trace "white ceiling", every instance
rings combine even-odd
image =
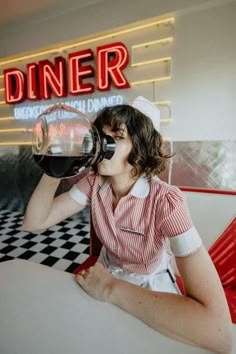
[[[4,26],[8,26],[12,23],[15,23],[27,21],[31,18],[39,17],[44,16],[49,14],[51,15],[58,12],[64,12],[71,11],[75,8],[81,8],[86,7],[98,2],[102,2],[105,0],[0,0],[0,27]]]
[[[11,26],[11,24],[16,24],[20,23],[23,24],[35,18],[39,19],[41,17],[48,16],[48,15],[52,16],[58,13],[62,13],[71,12],[76,9],[80,8],[84,8],[97,3],[102,3],[106,1],[118,1],[116,0],[0,0],[0,27]],[[202,0],[198,3],[203,4],[209,4],[220,3],[221,5],[224,3],[236,1],[236,0]],[[176,1],[185,3],[187,0],[175,0]],[[190,1],[189,4],[193,5],[193,1]],[[173,1],[173,0],[169,0],[169,2]]]
[[[44,10],[50,9],[52,7],[56,5],[57,0],[10,0],[4,1],[5,0],[1,1],[0,10],[0,25],[5,25],[11,22],[16,22],[22,18],[23,17],[34,14],[39,11]]]

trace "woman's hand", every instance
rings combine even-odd
[[[91,296],[101,301],[108,301],[112,290],[113,285],[116,280],[112,276],[100,263],[97,263],[93,266],[92,266],[86,270],[80,271],[82,272],[75,274],[75,278],[79,285]]]

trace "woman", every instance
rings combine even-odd
[[[150,103],[144,99],[140,107],[140,101],[130,105],[120,105],[103,109],[98,115],[94,123],[100,133],[111,135],[116,143],[115,155],[109,160],[104,159],[86,176],[82,179],[68,192],[54,198],[59,180],[44,175],[33,193],[26,211],[23,228],[29,231],[48,228],[78,212],[90,202],[93,223],[98,237],[103,245],[98,262],[92,267],[76,275],[76,280],[87,293],[99,300],[110,302],[129,312],[160,332],[182,342],[205,348],[217,353],[229,354],[232,349],[231,322],[227,304],[219,278],[208,254],[192,222],[182,193],[178,188],[167,184],[158,179],[157,175],[164,169],[166,157],[162,152],[162,140],[152,121],[142,112],[155,112],[155,108],[145,110]],[[185,295],[180,295],[174,279],[168,242],[175,260],[185,288]]]

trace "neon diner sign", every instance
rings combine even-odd
[[[68,54],[67,62],[64,57],[59,56],[54,59],[54,63],[46,59],[36,62],[26,64],[26,72],[16,68],[10,68],[3,71],[4,76],[5,96],[5,102],[9,104],[14,104],[29,100],[35,101],[43,99],[50,99],[52,95],[59,98],[74,95],[92,94],[95,90],[104,91],[109,91],[112,83],[118,89],[130,88],[130,85],[123,72],[129,62],[129,54],[125,45],[120,41],[96,47],[96,57],[90,48]],[[94,78],[95,84],[83,79]],[[86,62],[94,59],[95,69],[91,64]]]

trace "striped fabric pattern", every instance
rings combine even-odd
[[[185,200],[183,193],[175,186],[171,186],[156,177],[151,178],[147,178],[143,176],[138,179],[128,194],[120,200],[115,210],[113,210],[112,195],[112,188],[107,179],[95,175],[91,173],[82,179],[71,189],[70,193],[71,197],[79,203],[83,203],[86,199],[91,205],[91,210],[93,223],[97,236],[118,265],[132,272],[142,274],[149,274],[153,272],[159,264],[163,248],[166,244],[166,239],[169,239],[172,252],[179,257],[188,256],[201,247],[201,240],[193,225]]]

